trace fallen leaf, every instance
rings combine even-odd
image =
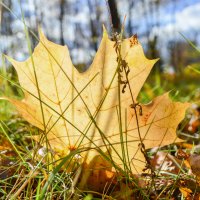
[[[190,165],[193,173],[194,174],[196,175],[199,180],[200,178],[200,155],[198,154],[191,154],[189,158],[188,159]]]
[[[185,126],[183,130],[183,132],[185,132],[189,134],[193,134],[198,133],[199,127],[200,129],[200,107],[196,104],[192,104],[189,111],[188,112],[189,116],[189,120],[187,124]]]
[[[114,188],[116,187],[117,183],[116,173],[111,171],[112,167],[111,163],[110,162],[105,160],[101,155],[96,155],[89,164],[89,165],[86,164],[83,169],[82,176],[84,180],[81,181],[84,183],[88,183],[82,188],[86,188],[90,190],[94,190],[100,192],[106,191],[107,193],[108,189],[110,192]],[[80,184],[79,187],[81,187]],[[88,177],[87,175],[88,172]]]
[[[128,89],[123,93],[118,88],[118,77],[116,72],[118,68],[117,55],[114,46],[115,42],[110,40],[105,29],[104,30],[103,37],[99,48],[89,69],[83,73],[79,73],[73,65],[70,58],[69,52],[67,47],[58,45],[51,42],[40,31],[40,41],[31,57],[23,62],[18,62],[8,57],[8,59],[13,65],[17,72],[20,84],[24,89],[25,98],[21,101],[7,98],[11,103],[15,105],[21,115],[29,122],[43,131],[43,133],[47,136],[49,145],[54,151],[63,151],[63,149],[68,153],[74,149],[81,147],[91,147],[86,162],[89,163],[96,155],[98,151],[105,152],[110,149],[110,159],[119,167],[123,168],[126,163],[130,162],[130,170],[134,173],[141,173],[146,164],[145,159],[138,146],[141,142],[138,134],[138,130],[135,112],[130,106],[132,103],[131,95]],[[138,115],[138,121],[141,137],[146,148],[167,145],[177,141],[176,132],[177,126],[184,117],[185,111],[190,103],[172,102],[167,93],[156,98],[147,105],[142,105],[142,116],[139,115],[139,107],[137,107]],[[130,46],[131,38],[122,40],[121,47],[121,56],[128,64],[130,71],[128,75],[133,97],[135,102],[141,89],[153,66],[157,60],[150,60],[145,57],[140,42]],[[119,110],[119,92],[121,105]],[[121,122],[119,122],[119,113],[121,113]],[[38,141],[38,136],[34,138]]]
[[[180,172],[180,170],[184,170],[185,166],[184,162],[183,162],[170,154],[165,152],[160,151],[156,153],[151,161],[152,167],[154,167],[157,173],[162,175],[165,176],[169,176],[169,174],[170,173],[172,174],[179,174]],[[165,172],[170,172],[168,173]]]
[[[17,157],[15,152],[13,150],[9,149],[10,148],[11,148],[10,146],[9,148],[5,149],[4,150],[0,149],[0,178],[2,180],[12,176],[16,171],[16,167],[12,164],[15,162],[16,162],[16,157]]]
[[[188,188],[184,187],[186,188],[183,187],[180,187],[179,189],[181,193],[182,193],[185,198],[190,199],[192,195],[192,191]]]

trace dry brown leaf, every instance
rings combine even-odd
[[[116,173],[111,171],[112,167],[112,166],[110,162],[105,160],[101,155],[96,155],[91,161],[89,165],[86,164],[83,169],[82,176],[85,180],[81,180],[86,183],[87,183],[85,189],[87,186],[87,189],[96,191],[101,192],[114,189],[112,188],[115,187],[116,187],[117,182]],[[87,175],[86,175],[88,172],[88,178]]]
[[[199,180],[200,178],[200,155],[198,154],[191,154],[189,158],[188,159],[190,165],[193,173],[194,174],[196,175]]]
[[[192,195],[191,196],[192,192],[189,188],[181,187],[179,189],[185,198],[191,199],[190,198]]]
[[[163,175],[164,176],[169,176],[169,174],[165,172],[168,172],[174,174],[179,174],[180,172],[181,169],[183,169],[182,170],[186,167],[184,163],[180,160],[170,154],[166,152],[158,151],[154,156],[151,161],[152,167],[154,167],[157,171],[158,173]],[[180,170],[180,166],[181,168]]]
[[[89,69],[83,73],[79,73],[72,64],[67,46],[58,45],[51,42],[40,31],[40,41],[34,52],[30,58],[24,62],[18,62],[10,58],[7,59],[12,63],[16,70],[18,75],[20,84],[24,89],[25,98],[21,101],[11,99],[7,99],[14,104],[22,116],[33,125],[43,130],[47,136],[51,148],[57,151],[61,151],[66,150],[67,153],[75,148],[82,147],[88,147],[99,148],[104,152],[111,148],[111,155],[113,160],[118,166],[123,167],[123,162],[131,161],[131,169],[133,173],[141,173],[145,165],[145,159],[138,147],[140,143],[134,111],[130,106],[132,102],[130,93],[127,88],[125,93],[121,94],[121,113],[123,138],[126,151],[124,155],[122,153],[122,146],[120,140],[118,86],[118,79],[116,74],[117,66],[117,55],[114,48],[114,42],[109,39],[106,30],[104,30],[103,37],[99,48]],[[142,105],[143,116],[139,116],[139,125],[142,138],[146,148],[166,145],[172,143],[176,140],[176,130],[177,126],[182,119],[189,104],[187,103],[172,102],[167,93],[154,99],[154,101],[147,105]],[[144,55],[142,47],[140,43],[132,45],[131,38],[122,40],[121,49],[122,58],[127,62],[130,68],[129,79],[135,101],[156,60],[148,60]],[[87,158],[87,162],[93,159],[96,154],[96,150],[90,150]],[[102,138],[102,133],[106,136]],[[106,144],[109,148],[104,148]],[[101,103],[105,96],[105,100]],[[128,147],[126,150],[126,143]]]

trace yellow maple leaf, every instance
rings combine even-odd
[[[123,163],[130,162],[131,172],[140,174],[145,166],[145,159],[138,146],[140,142],[134,110],[129,106],[133,103],[128,89],[124,94],[118,88],[118,80],[117,71],[118,67],[117,54],[114,46],[115,42],[110,40],[105,29],[104,30],[103,37],[99,48],[89,69],[85,72],[79,73],[73,65],[70,58],[69,52],[67,47],[58,45],[51,42],[40,31],[40,41],[31,57],[24,62],[18,62],[10,58],[7,58],[13,65],[17,72],[20,84],[24,89],[25,98],[21,101],[11,99],[7,99],[15,105],[21,115],[29,122],[43,131],[43,133],[47,136],[50,147],[55,151],[72,150],[79,147],[90,147],[94,149],[89,151],[87,162],[90,162],[96,153],[95,148],[104,152],[110,149],[112,160],[118,166],[123,167]],[[165,145],[172,143],[176,140],[176,130],[177,126],[184,116],[188,103],[172,102],[167,93],[158,97],[148,105],[142,105],[142,115],[138,115],[138,122],[141,136],[146,148]],[[132,44],[130,38],[122,40],[121,47],[121,56],[127,63],[130,69],[129,80],[133,95],[135,101],[143,85],[153,66],[157,60],[150,60],[145,57],[140,43]],[[120,113],[119,110],[119,90],[120,92]]]

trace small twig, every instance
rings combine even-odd
[[[125,93],[125,90],[127,86],[128,86],[130,94],[131,94],[132,104],[131,103],[130,107],[133,108],[135,113],[137,125],[138,133],[141,145],[141,148],[143,155],[145,151],[145,147],[141,136],[139,125],[139,121],[137,112],[137,108],[139,105],[140,113],[141,115],[142,113],[142,109],[141,105],[138,104],[140,103],[135,103],[132,91],[129,80],[128,76],[130,72],[130,69],[127,63],[123,58],[122,60],[121,51],[121,44],[122,42],[121,35],[117,33],[114,33],[113,39],[115,42],[114,47],[117,54],[117,62],[119,63],[118,76],[118,80],[119,82],[122,86],[122,93]],[[123,75],[125,75],[125,79],[123,79]]]
[[[38,171],[31,170],[27,176],[28,176],[28,177],[17,191],[16,193],[12,195],[9,199],[13,200],[16,199],[17,199],[17,198],[20,194],[22,191],[32,179],[36,176],[38,176],[36,175],[40,172]]]
[[[118,74],[118,80],[119,82],[122,86],[122,93],[125,93],[126,91],[127,85],[131,95],[132,103],[129,107],[133,108],[136,119],[138,134],[140,142],[139,146],[140,150],[144,156],[145,159],[147,163],[146,167],[147,168],[143,170],[149,169],[151,170],[151,174],[153,178],[155,175],[154,170],[151,165],[150,160],[146,151],[145,145],[142,138],[139,125],[139,120],[137,110],[139,107],[139,115],[142,115],[142,106],[138,103],[135,102],[132,90],[130,84],[128,74],[129,76],[130,70],[130,66],[129,68],[127,61],[122,58],[121,53],[122,34],[117,33],[113,33],[113,39],[115,42],[114,46],[117,56],[117,61],[119,65]],[[136,37],[138,36],[134,36],[134,38]],[[124,76],[126,77],[123,77]]]
[[[20,178],[21,178],[24,171],[23,168],[20,174],[19,173],[17,180],[16,180],[14,185],[13,186],[11,190],[8,194],[8,197],[12,194],[14,190],[17,186],[19,183],[20,185],[21,180],[20,182]],[[7,197],[7,199],[8,199],[8,198]]]
[[[113,25],[111,13],[109,3],[108,5],[108,0],[105,0],[108,12],[109,16],[109,20],[111,28],[111,32],[114,33],[114,26]]]

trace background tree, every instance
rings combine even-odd
[[[176,42],[184,42],[178,31],[182,33],[189,39],[196,42],[196,44],[200,43],[199,33],[200,27],[197,23],[193,28],[188,27],[189,33],[185,31],[188,25],[184,27],[178,26],[176,29],[177,14],[181,10],[187,10],[187,14],[192,1],[182,0],[183,1],[173,0],[143,0],[139,1],[131,0],[103,0],[56,0],[52,1],[46,0],[35,0],[33,1],[20,1],[24,14],[26,25],[37,34],[38,25],[40,25],[49,39],[62,45],[67,44],[70,50],[72,59],[75,64],[84,64],[88,66],[98,47],[102,32],[102,23],[109,29],[110,27],[108,10],[106,4],[107,1],[110,10],[113,26],[116,31],[120,31],[121,27],[121,21],[126,14],[125,33],[130,36],[137,33],[140,41],[141,41],[149,58],[160,57],[163,63],[159,64],[163,70],[163,66],[172,66],[177,71],[178,66],[174,66],[177,62],[172,61],[171,57],[168,53],[168,46],[171,46],[170,42],[173,42],[173,57],[179,57],[181,49],[177,49]],[[28,57],[27,43],[24,43],[25,37],[23,24],[20,20],[22,16],[20,9],[19,2],[15,0],[1,0],[5,5],[11,9],[13,13],[8,10],[1,3],[1,26],[0,51],[12,55],[18,60],[22,60]],[[32,42],[33,48],[38,41],[30,34]],[[171,26],[169,34],[167,27],[167,22]],[[193,14],[196,15],[200,12],[196,11]],[[193,10],[197,7],[193,6]]]
[[[112,20],[112,24],[114,31],[118,31],[119,32],[121,28],[121,26],[118,10],[117,5],[115,0],[108,0],[108,4],[110,9],[110,13]]]
[[[64,32],[63,21],[65,14],[65,0],[60,0],[59,4],[60,12],[59,18],[60,24],[60,43],[61,45],[65,45],[64,38]]]
[[[5,0],[4,3],[5,6],[2,6],[1,4],[1,34],[4,35],[11,35],[13,34],[11,25],[12,23],[12,19],[13,21],[12,15],[8,9],[6,8],[10,8],[12,11],[12,1],[10,0]]]

